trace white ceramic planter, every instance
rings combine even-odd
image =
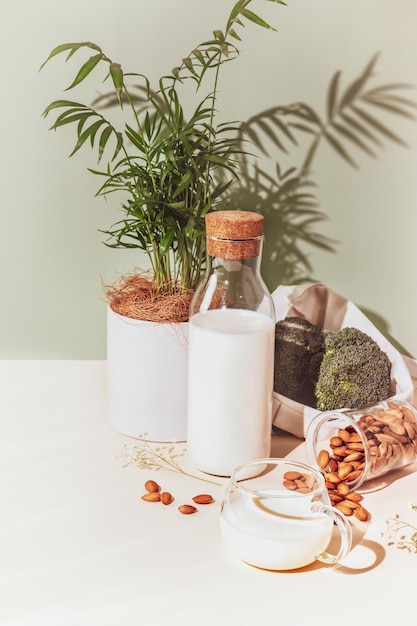
[[[170,324],[162,324],[131,319],[117,314],[108,306],[107,313],[107,361],[108,407],[109,419],[113,428],[122,434],[132,437],[146,436],[149,440],[161,442],[186,441],[188,345],[188,323]]]

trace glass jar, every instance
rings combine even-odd
[[[273,300],[261,277],[260,269],[263,235],[263,215],[244,211],[221,211],[209,213],[206,217],[207,256],[207,272],[195,294],[190,307],[189,339],[187,447],[192,461],[197,468],[206,473],[222,476],[230,476],[234,468],[246,461],[269,456],[271,443],[275,315]]]
[[[417,410],[406,401],[388,400],[359,410],[326,411],[313,418],[306,433],[306,451],[310,464],[321,469],[327,482],[335,485],[339,482],[345,482],[353,489],[357,489],[366,481],[380,478],[393,470],[401,468],[413,463],[417,458]],[[378,487],[384,486],[379,483]]]

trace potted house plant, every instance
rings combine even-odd
[[[252,0],[238,0],[231,10],[224,30],[216,30],[211,38],[198,46],[170,73],[160,78],[154,90],[147,76],[137,73],[126,73],[95,44],[88,42],[63,44],[53,49],[45,63],[63,52],[69,58],[81,50],[92,54],[82,65],[68,89],[73,89],[104,66],[112,90],[92,106],[69,100],[55,100],[44,111],[45,116],[56,111],[54,129],[70,124],[75,126],[77,138],[72,155],[88,142],[97,152],[98,163],[109,154],[108,166],[102,170],[90,170],[103,179],[97,194],[121,193],[124,216],[120,222],[104,232],[108,237],[106,244],[115,248],[138,248],[147,255],[151,270],[148,274],[138,272],[122,277],[120,284],[108,286],[108,382],[110,419],[117,430],[134,437],[146,432],[149,438],[159,440],[186,439],[185,393],[187,356],[186,341],[189,302],[203,270],[206,257],[204,219],[207,212],[222,209],[226,200],[225,193],[235,176],[236,162],[241,150],[237,137],[237,128],[228,124],[217,124],[215,119],[219,74],[223,64],[237,58],[240,38],[237,31],[246,21],[270,29],[265,21],[247,8]],[[194,83],[199,100],[190,116],[185,113],[180,91],[189,80]],[[119,131],[110,114],[116,105],[126,118],[123,130]],[[204,80],[210,81],[208,92],[200,97]]]
[[[406,115],[407,103],[394,97],[395,86],[365,91],[375,63],[374,58],[358,78],[340,95],[340,72],[334,76],[329,87],[327,103],[327,118],[323,121],[311,107],[302,103],[274,106],[243,123],[217,123],[216,117],[220,71],[224,65],[238,58],[241,27],[248,23],[270,29],[270,25],[248,7],[254,0],[238,0],[232,7],[223,30],[215,30],[210,38],[199,45],[170,72],[160,78],[155,85],[141,73],[126,72],[94,43],[88,42],[62,44],[52,50],[42,67],[58,55],[66,54],[67,60],[79,53],[89,53],[67,90],[71,90],[94,76],[110,85],[110,91],[89,104],[63,99],[52,102],[44,111],[45,116],[56,114],[52,129],[73,125],[76,132],[76,142],[71,156],[87,145],[96,151],[98,165],[89,170],[102,180],[96,195],[120,194],[123,218],[104,232],[106,245],[116,248],[137,248],[147,255],[151,271],[123,276],[117,284],[106,287],[108,302],[108,379],[110,419],[117,430],[133,436],[144,435],[157,440],[185,439],[186,433],[186,410],[187,326],[189,303],[205,265],[205,240],[204,217],[210,211],[220,210],[226,205],[257,210],[265,214],[267,247],[272,245],[270,257],[289,263],[282,275],[275,270],[275,285],[290,281],[295,269],[310,270],[307,258],[297,244],[298,240],[331,250],[331,243],[311,228],[324,217],[318,210],[311,189],[310,167],[318,146],[324,141],[349,163],[354,163],[345,142],[371,155],[380,135],[396,140],[395,136],[363,109],[372,106]],[[263,173],[258,166],[251,168],[250,157],[253,147],[265,153],[264,136],[280,151],[287,144],[297,145],[297,132],[311,138],[301,167],[276,168],[276,177]],[[268,229],[273,220],[280,223],[281,239],[268,238]],[[190,83],[194,86],[198,104],[189,107]],[[296,277],[298,281],[309,280],[301,271]],[[124,121],[119,131],[120,113]],[[277,4],[286,4],[280,0],[271,0]],[[247,150],[248,138],[253,145]]]

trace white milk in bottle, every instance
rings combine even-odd
[[[269,456],[271,440],[272,402],[275,328],[274,309],[272,299],[259,274],[263,224],[263,217],[252,212],[222,211],[206,215],[208,260],[208,268],[206,278],[196,293],[191,306],[189,330],[188,424],[187,429],[188,448],[191,459],[197,468],[209,474],[230,476],[235,467],[248,460]]]

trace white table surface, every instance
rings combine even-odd
[[[106,417],[106,363],[102,361],[0,361],[0,626],[172,626],[188,624],[203,626],[282,624],[293,626],[313,626],[328,623],[346,626],[356,623],[394,623],[411,611],[412,620],[417,589],[417,555],[388,546],[386,538],[380,536],[387,517],[398,513],[417,523],[417,514],[406,507],[409,499],[417,503],[417,465],[389,475],[389,485],[365,496],[364,505],[372,512],[372,521],[366,524],[354,523],[355,548],[341,567],[333,569],[317,563],[296,572],[276,573],[255,569],[232,558],[221,541],[218,520],[225,479],[217,486],[165,471],[158,472],[123,467],[123,460],[117,457],[124,444],[133,442],[111,430]],[[305,460],[304,441],[284,433],[273,436],[272,454]],[[143,483],[151,477],[176,496],[171,506],[142,502]],[[210,492],[217,501],[188,516],[179,514],[176,507],[201,492]],[[188,469],[186,455],[181,463]]]

